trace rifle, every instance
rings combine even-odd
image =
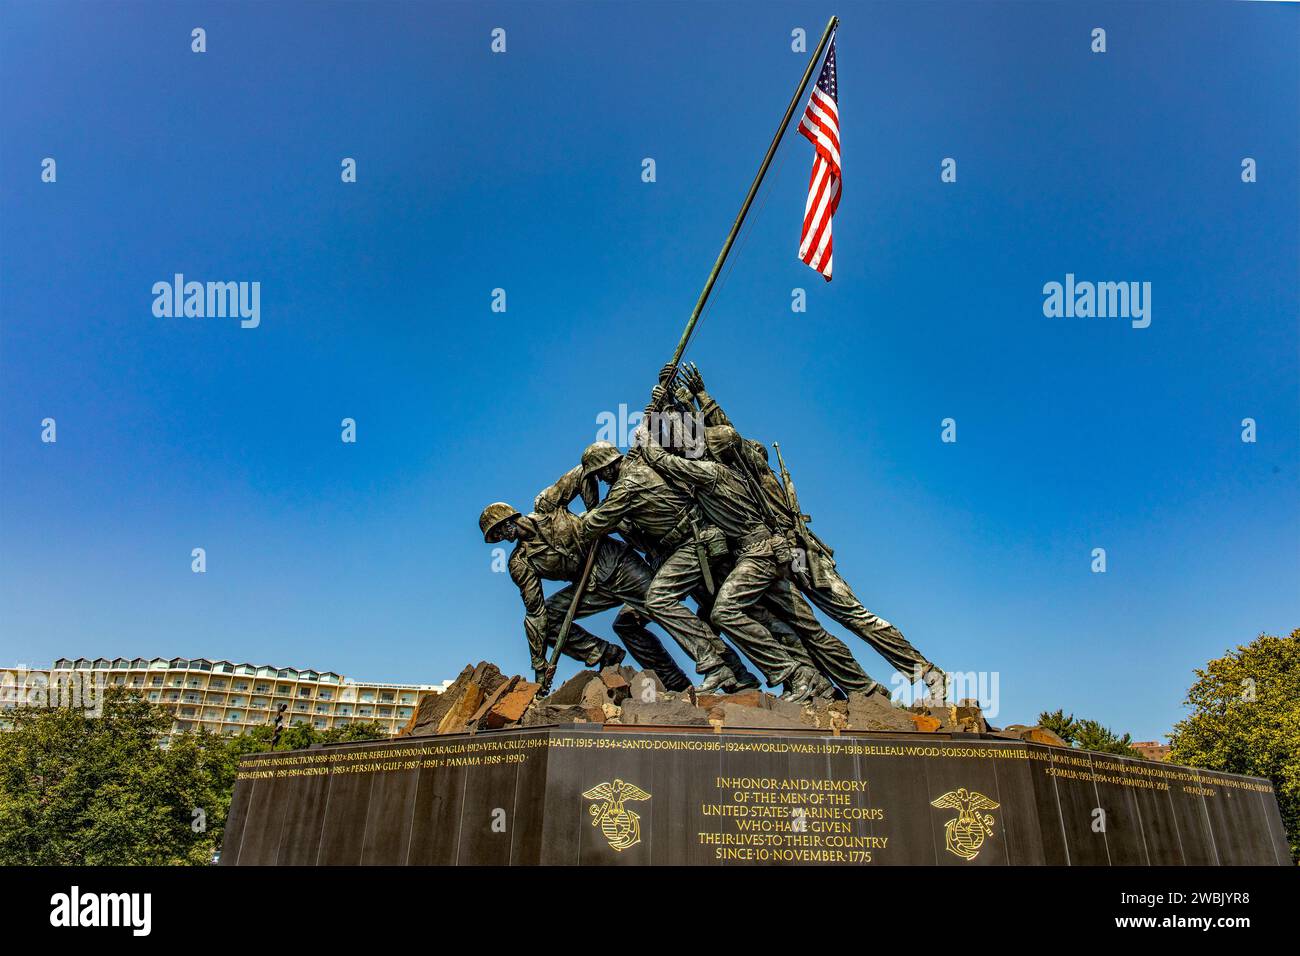
[[[538,696],[547,696],[556,672],[558,661],[573,625],[578,607],[584,596],[591,574],[601,538],[597,538],[589,548],[583,569],[575,587],[573,598],[568,608],[557,637],[551,657],[544,674]]]
[[[821,587],[825,585],[824,571],[820,560],[813,560],[817,551],[824,552],[827,557],[833,558],[834,551],[822,541],[807,526],[812,518],[801,511],[792,477],[786,466],[778,442],[773,443],[777,457],[787,505],[794,521],[797,535],[801,540],[806,553],[809,557],[808,568],[814,587]],[[810,543],[816,547],[809,547]]]

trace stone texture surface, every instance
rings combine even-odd
[[[710,718],[720,719],[722,727],[729,728],[807,729],[808,725],[799,716],[793,716],[776,710],[724,702],[709,712]]]
[[[440,733],[451,733],[463,731],[485,699],[508,680],[493,663],[481,662],[477,665],[467,665],[454,682],[441,694],[431,694],[421,699],[409,730],[409,735],[426,735]]]
[[[663,699],[647,702],[638,701],[634,698],[625,703],[621,709],[620,716],[620,723],[632,725],[708,726],[708,713],[693,705],[687,700],[673,700]]]
[[[518,723],[540,689],[540,684],[519,679],[509,692],[500,697],[484,717],[481,726],[490,729],[497,729]]]
[[[980,734],[1052,746],[1069,746],[1047,728],[1013,724],[1002,731],[989,725],[975,700],[963,700],[955,705],[926,701],[903,708],[884,694],[851,694],[845,699],[819,699],[797,705],[755,688],[731,695],[668,692],[653,671],[639,671],[627,666],[578,671],[547,698],[538,698],[539,685],[518,676],[505,676],[489,661],[467,666],[443,693],[423,696],[413,717],[399,736],[459,733],[554,724],[609,724],[613,725],[707,727],[716,729],[857,731]]]
[[[994,733],[998,736],[1051,746],[1064,747],[1069,748],[1069,744],[1053,731],[1045,727],[1014,724]]]

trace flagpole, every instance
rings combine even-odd
[[[736,218],[708,277],[672,357],[671,364],[674,368],[679,364],[697,324],[698,320],[777,150],[792,116],[802,99],[808,84],[838,24],[838,17],[832,15],[827,25],[776,131]],[[539,694],[546,695],[555,674],[559,659],[572,628],[575,615],[587,588],[601,537],[589,546],[584,565],[577,581],[570,605],[558,631],[547,668],[540,676],[541,684]],[[635,449],[628,454],[636,455]]]
[[[710,294],[783,137],[792,115],[802,100],[807,86],[839,21],[837,16],[831,16],[824,32],[776,131],[736,218],[709,275],[673,354],[670,364],[675,367],[679,364]]]

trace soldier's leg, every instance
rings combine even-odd
[[[657,637],[645,627],[644,620],[639,613],[626,604],[614,621],[612,626],[624,645],[642,668],[654,671],[668,691],[683,691],[691,685],[691,681],[672,658]]]
[[[894,625],[867,610],[840,575],[832,568],[827,568],[825,575],[830,584],[821,588],[813,588],[806,571],[799,574],[797,583],[808,599],[830,617],[865,641],[884,657],[891,667],[912,679],[925,674],[935,666],[909,642]]]
[[[697,672],[703,676],[725,665],[721,654],[728,648],[702,619],[688,609],[682,601],[700,585],[702,575],[694,542],[688,541],[665,558],[650,582],[645,601],[645,605],[652,618],[670,634],[695,663]]]
[[[800,663],[815,666],[815,662],[809,654],[799,636],[791,626],[766,607],[762,601],[749,610],[749,615],[767,628],[791,657]]]
[[[820,672],[847,693],[852,692],[869,693],[877,690],[888,693],[883,687],[867,675],[844,643],[824,629],[809,606],[787,578],[782,577],[764,596],[764,602],[795,630]]]
[[[724,682],[723,686],[728,692],[761,687],[761,682],[747,667],[739,654],[727,641],[737,642],[724,632],[718,631],[717,636],[722,645],[719,653],[726,668],[734,678],[734,682]],[[691,590],[690,597],[697,603],[693,614],[712,629],[712,612],[716,596],[704,585],[702,574],[695,587]],[[709,558],[713,582],[723,582],[734,566],[729,557]],[[721,539],[721,550],[725,550],[725,539]]]
[[[732,637],[746,656],[756,665],[770,686],[778,686],[801,666],[772,635],[770,631],[748,614],[779,574],[778,567],[770,555],[740,557],[716,594],[711,619],[715,627]]]
[[[583,615],[584,608],[580,607],[565,643],[562,654],[588,665],[594,665],[610,658],[617,648],[608,642],[594,636],[576,623],[576,618]],[[546,599],[547,608],[548,628],[545,638],[547,649],[554,647],[560,626],[566,615],[577,586],[569,583]],[[595,610],[586,610],[586,614],[595,613]],[[588,603],[584,597],[584,606]]]
[[[605,566],[595,588],[614,602],[627,605],[614,621],[614,629],[636,661],[644,668],[654,670],[667,690],[684,690],[692,684],[664,647],[661,641],[645,627],[644,620],[655,618],[645,604],[653,574],[643,559],[624,544],[605,539],[601,549],[607,545],[612,549],[605,554],[598,554],[597,564]],[[689,612],[682,608],[688,618]]]

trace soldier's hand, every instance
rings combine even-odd
[[[697,367],[693,362],[682,368],[682,380],[686,387],[694,394],[698,394],[703,391],[705,387],[703,379]]]
[[[650,445],[650,432],[643,423],[636,428],[631,437],[631,443],[633,447],[644,448]]]
[[[683,386],[679,386],[675,393],[678,402],[690,409],[693,405],[693,394],[689,389]]]
[[[664,385],[660,384],[655,386],[652,390],[651,395],[651,407],[658,409],[663,408],[666,402],[668,395],[668,390]]]
[[[661,385],[666,385],[676,374],[678,370],[678,366],[671,362],[664,365],[661,369],[658,376],[658,380]]]

